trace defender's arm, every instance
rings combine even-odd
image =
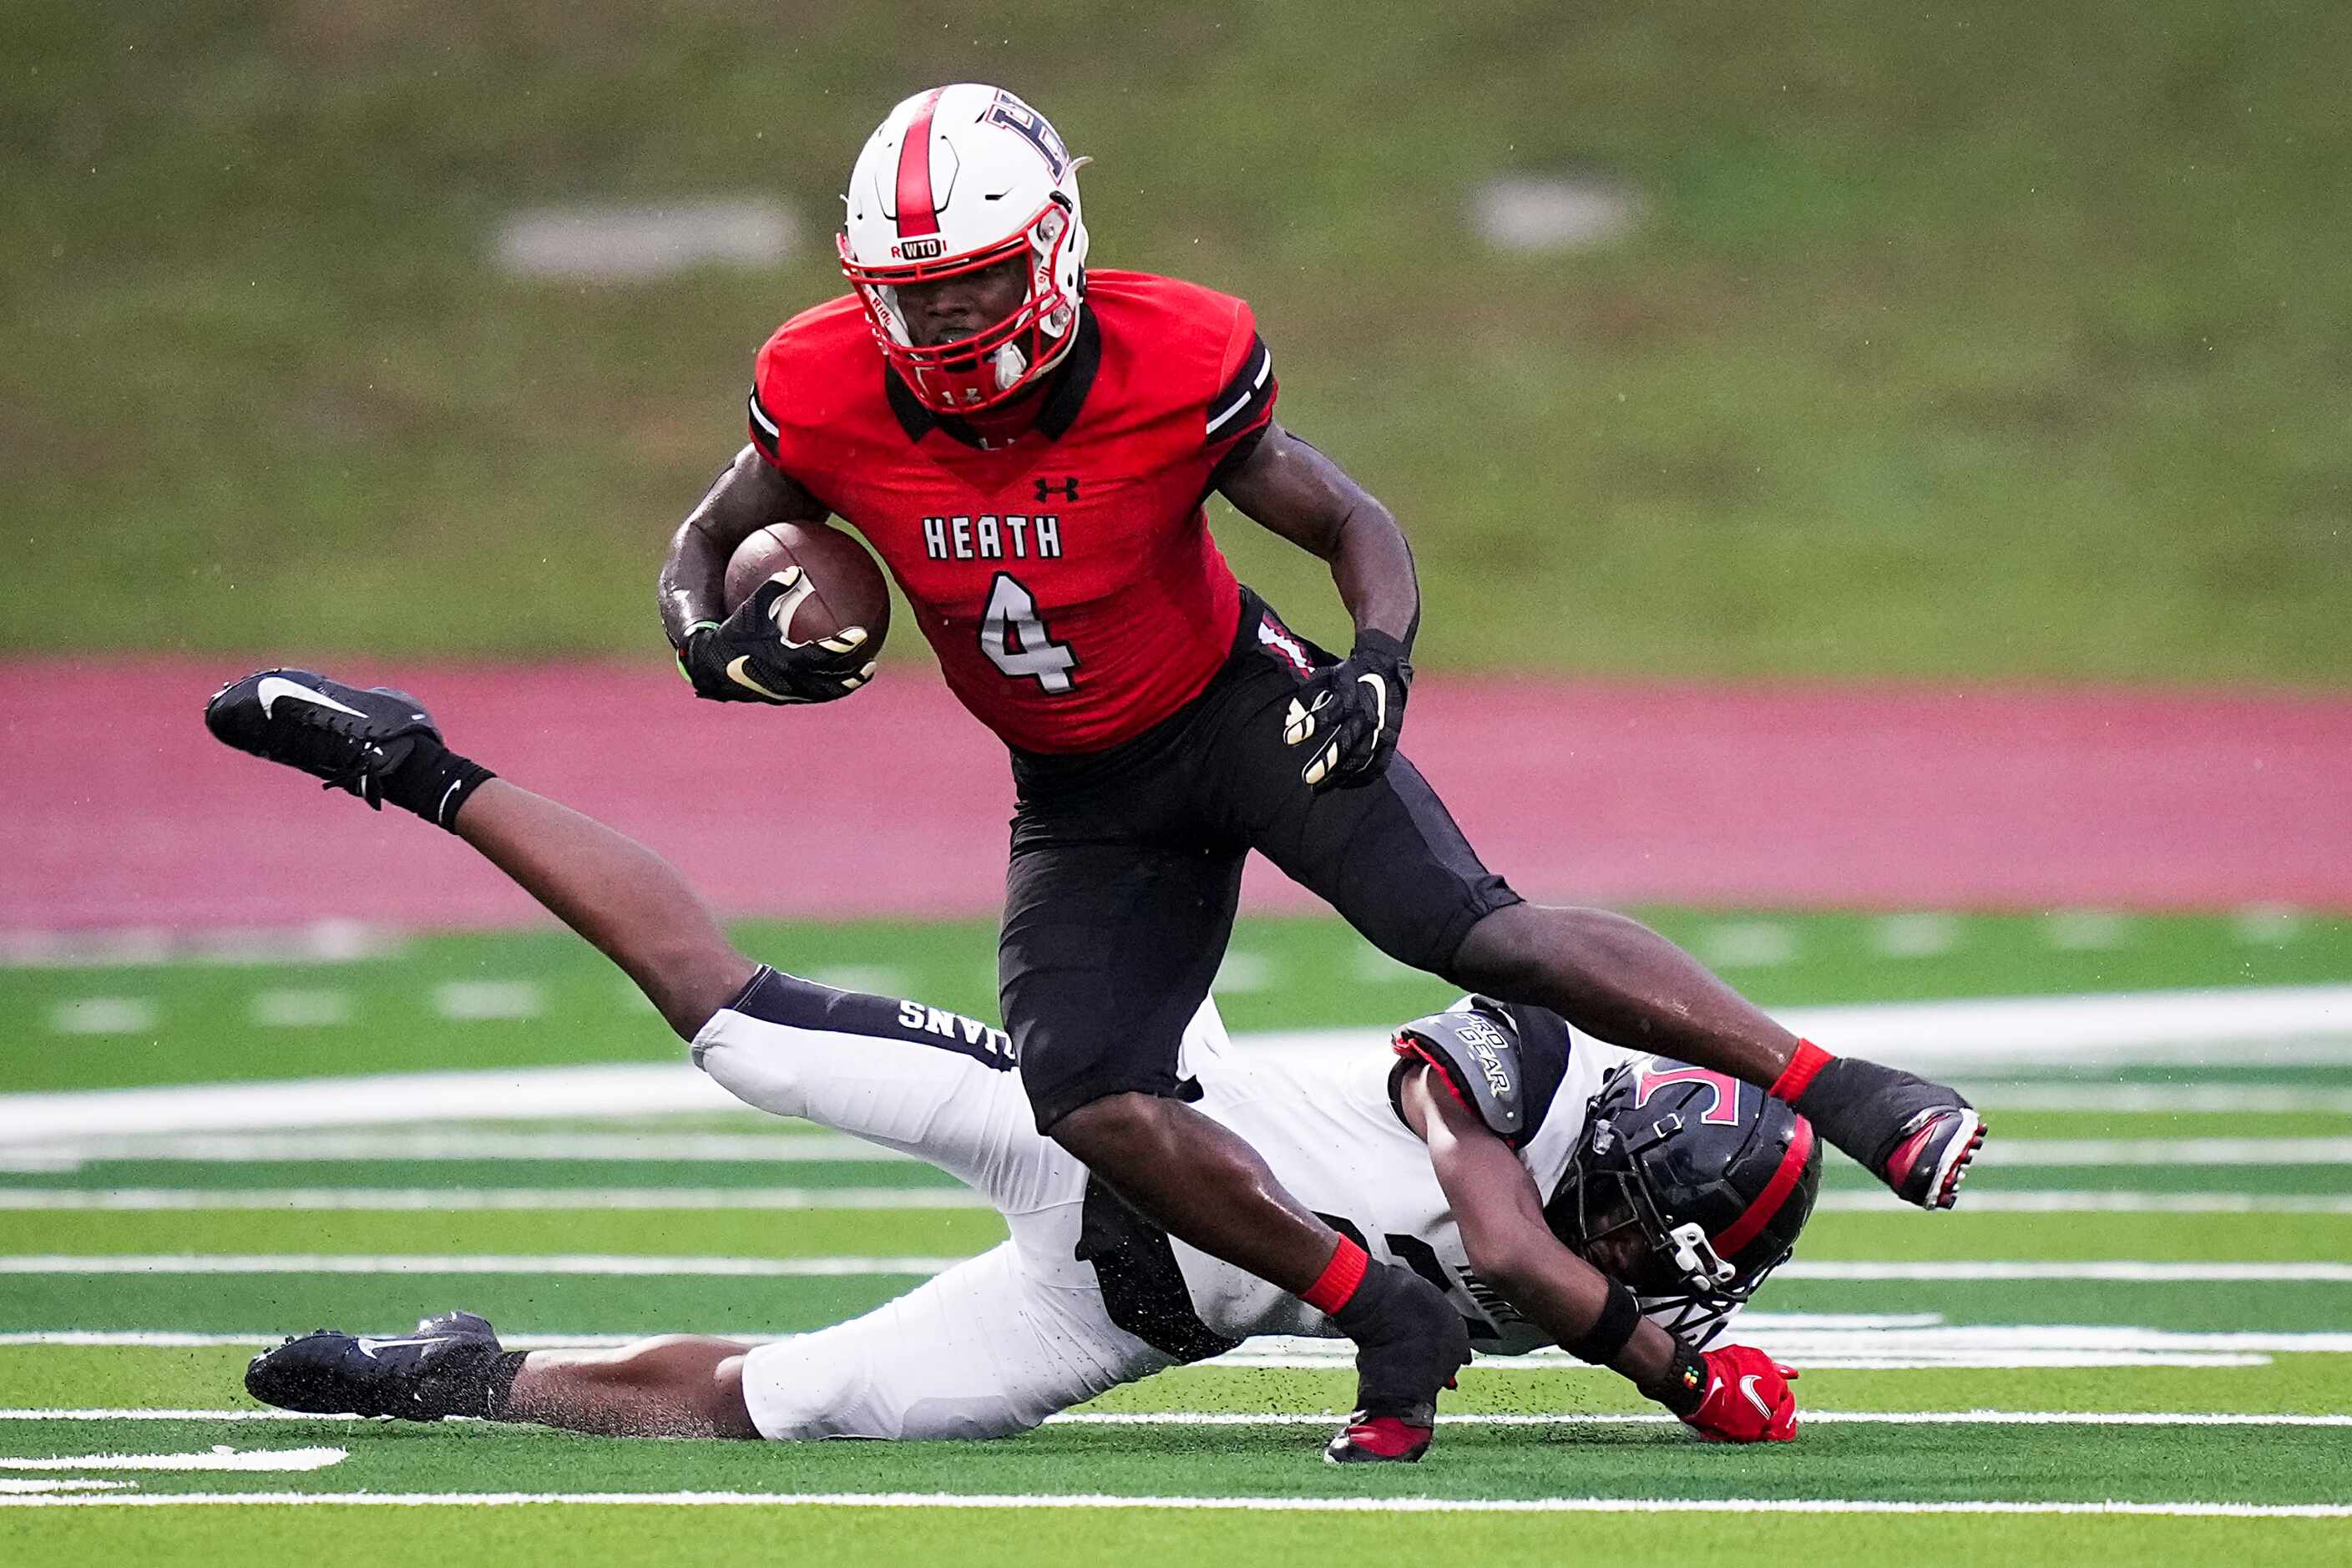
[[[727,614],[722,596],[725,568],[736,547],[760,528],[782,521],[818,522],[828,517],[828,510],[795,480],[763,459],[754,447],[746,444],[676,531],[659,574],[657,589],[660,616],[671,646],[683,649],[688,632],[698,624],[721,622]]]
[[[1408,1124],[1425,1141],[1433,1170],[1455,1215],[1471,1268],[1560,1345],[1573,1351],[1602,1323],[1612,1288],[1611,1281],[1557,1239],[1546,1221],[1536,1184],[1514,1152],[1423,1065],[1410,1071],[1400,1087],[1399,1100]],[[1674,1370],[1678,1346],[1666,1331],[1644,1317],[1607,1364],[1654,1397]]]
[[[1390,511],[1327,456],[1274,422],[1245,458],[1217,479],[1217,488],[1243,514],[1329,564],[1336,585],[1358,632],[1380,632],[1410,648],[1419,622],[1420,602],[1412,554],[1402,531]]]

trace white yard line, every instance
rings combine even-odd
[[[2069,1426],[2155,1427],[2352,1427],[2352,1415],[2227,1412],[2115,1412],[1969,1410],[1880,1412],[1805,1409],[1801,1417],[1807,1425],[1969,1426]],[[204,1423],[354,1422],[372,1418],[341,1415],[315,1415],[274,1409],[0,1408],[0,1422],[199,1422]],[[1339,1418],[1335,1412],[1078,1412],[1048,1415],[1047,1425],[1185,1427],[1326,1426]],[[1624,1413],[1563,1412],[1549,1414],[1441,1414],[1439,1425],[1467,1426],[1674,1426],[1677,1418],[1662,1412]],[[89,1461],[42,1461],[60,1468]]]
[[[330,1422],[347,1423],[372,1418],[350,1415],[300,1413],[278,1409],[46,1408],[0,1409],[0,1421],[47,1422],[196,1422],[217,1423]]]
[[[331,1468],[347,1458],[347,1450],[338,1447],[300,1448],[144,1455],[110,1454],[68,1458],[26,1458],[0,1457],[0,1471],[56,1471],[77,1470],[205,1472],[308,1472]]]
[[[514,1132],[473,1129],[411,1131],[225,1132],[93,1139],[27,1147],[0,1144],[0,1168],[20,1161],[36,1168],[71,1168],[97,1160],[142,1160],[242,1164],[258,1162],[444,1162],[448,1161],[740,1163],[905,1162],[911,1156],[843,1134],[828,1132],[683,1133],[645,1132]]]
[[[704,1074],[680,1062],[436,1072],[0,1096],[0,1125],[9,1129],[0,1142],[19,1144],[131,1135],[295,1127],[357,1126],[477,1118],[492,1106],[514,1120],[550,1120],[604,1115],[646,1115],[741,1109],[741,1105]]]
[[[2352,1090],[2288,1083],[2238,1083],[2196,1080],[2165,1083],[2064,1083],[2042,1080],[2009,1080],[1994,1082],[1974,1081],[1967,1085],[1974,1100],[1995,1116],[2012,1111],[2083,1111],[2179,1114],[2186,1112],[2352,1114]]]
[[[201,1332],[171,1331],[78,1330],[0,1331],[0,1347],[156,1348],[266,1348],[280,1344],[288,1336],[283,1332]],[[584,1333],[564,1334],[500,1334],[501,1342],[509,1349],[524,1350],[555,1348],[611,1348],[642,1340],[646,1334]],[[760,1336],[719,1334],[709,1336],[755,1339]],[[259,1413],[253,1418],[262,1418],[269,1413]]]
[[[191,1210],[466,1212],[491,1210],[874,1210],[990,1209],[987,1201],[965,1187],[926,1187],[383,1188],[0,1188],[0,1211],[187,1211]]]
[[[966,1187],[0,1187],[0,1211],[408,1211],[412,1213],[470,1213],[521,1207],[547,1211],[605,1211],[609,1208],[989,1208],[988,1200]],[[2137,1192],[2032,1188],[1968,1192],[1967,1216],[1989,1213],[2352,1213],[2352,1194],[2264,1194],[2261,1192]],[[1812,1213],[1917,1213],[1905,1201],[1875,1186],[1821,1194]]]
[[[2352,1354],[2352,1332],[2183,1332],[2126,1325],[1940,1325],[1931,1314],[1889,1315],[1880,1321],[1863,1316],[1755,1313],[1739,1320],[1733,1337],[1790,1362],[1818,1369],[2039,1368],[2146,1366],[2214,1367],[2260,1365],[2277,1354]],[[283,1332],[194,1332],[175,1331],[58,1329],[0,1332],[0,1347],[266,1348],[283,1340]],[[1342,1370],[1351,1364],[1352,1348],[1344,1341],[1267,1335],[1203,1365],[1258,1369]],[[1477,1362],[1473,1370],[1483,1376],[1588,1369],[1563,1352],[1554,1349]],[[644,1337],[640,1334],[576,1333],[504,1334],[503,1341],[511,1349],[614,1346]]]
[[[408,939],[347,919],[329,919],[288,928],[208,928],[197,930],[136,928],[98,931],[0,931],[0,968],[88,968],[193,963],[253,966],[344,963],[393,956],[407,950]]]
[[[1974,1188],[1966,1194],[1960,1212],[1967,1215],[2056,1213],[2244,1214],[2255,1213],[2352,1215],[2352,1194],[2264,1194],[2225,1192],[2164,1192],[2050,1189],[2000,1190]],[[1858,1212],[1916,1215],[1917,1210],[1882,1188],[1822,1192],[1816,1200],[1814,1213]]]
[[[2097,1260],[2041,1262],[1971,1260],[1900,1261],[1808,1261],[1800,1258],[1780,1268],[1775,1279],[1874,1281],[2071,1280],[2145,1283],[2213,1282],[2305,1282],[2352,1283],[2352,1263],[2320,1261],[2296,1262],[2239,1262]]]
[[[927,1276],[942,1272],[963,1259],[958,1258],[829,1256],[794,1258],[674,1257],[632,1255],[428,1255],[177,1254],[172,1255],[0,1255],[0,1275],[551,1275],[572,1276],[789,1278],[854,1276]]]
[[[140,1034],[153,1031],[161,1018],[157,1004],[151,998],[91,994],[56,1003],[49,1010],[48,1024],[52,1033],[98,1036]]]
[[[2352,1163],[2352,1137],[2005,1140],[1996,1136],[1990,1138],[1977,1157],[1980,1164],[2008,1167],[2108,1167],[2121,1165],[2198,1165],[2233,1166],[2299,1164],[2335,1165]]]
[[[955,1258],[835,1256],[783,1258],[573,1254],[464,1255],[288,1254],[47,1254],[0,1256],[0,1275],[523,1274],[561,1275],[761,1277],[939,1273],[962,1260]],[[1854,1281],[2054,1280],[2145,1283],[2210,1282],[2352,1282],[2352,1262],[2192,1262],[2119,1260],[2054,1262],[1959,1260],[1797,1261],[1782,1266],[1776,1279]]]
[[[444,1018],[463,1022],[530,1019],[541,1015],[547,1007],[543,989],[532,982],[470,981],[447,983],[435,987],[430,999],[433,1010]]]
[[[1882,956],[1911,959],[1938,956],[1958,947],[1962,933],[1958,918],[1947,912],[1927,911],[1885,916],[1872,922],[1866,939],[1873,951]]]
[[[1238,1511],[1372,1514],[1400,1513],[1916,1515],[2112,1516],[2257,1519],[2352,1519],[2352,1503],[2257,1504],[2236,1502],[2074,1500],[2043,1501],[1979,1500],[1917,1501],[1788,1499],[1553,1498],[1514,1500],[1432,1498],[1118,1496],[1104,1494],[797,1493],[679,1491],[676,1492],[221,1493],[0,1496],[0,1507],[195,1507],[205,1506],[531,1507],[559,1504],[597,1506],[904,1509]]]
[[[362,1211],[459,1212],[513,1210],[985,1210],[992,1205],[963,1187],[578,1187],[498,1188],[414,1187],[238,1188],[44,1188],[0,1186],[0,1211]],[[1972,1190],[1962,1212],[1969,1215],[2004,1213],[2296,1214],[2352,1215],[2352,1194],[2264,1194],[2222,1192],[2179,1193],[2085,1189]],[[1916,1213],[1888,1192],[1871,1188],[1822,1192],[1814,1212]]]
[[[352,1163],[477,1161],[551,1163],[825,1163],[909,1161],[911,1156],[843,1134],[825,1132],[528,1132],[474,1128],[373,1131],[271,1131],[91,1138],[37,1144],[0,1144],[0,1169],[66,1171],[97,1161],[150,1161],[245,1164],[257,1162]],[[2015,1140],[1995,1134],[1978,1157],[1980,1165],[2021,1168],[2095,1168],[2127,1165],[2203,1166],[2352,1165],[2352,1137]]]
[[[2241,988],[1789,1009],[1783,1023],[1841,1051],[1949,1070],[1994,1063],[2049,1065],[2200,1059],[2218,1050],[2233,1061],[2352,1061],[2352,985]],[[0,1097],[0,1119],[8,1143],[33,1144],[102,1136],[296,1126],[345,1126],[472,1118],[492,1104],[515,1120],[660,1113],[723,1108],[737,1103],[702,1075],[682,1062],[452,1072]],[[1383,1030],[1367,1026],[1239,1036],[1238,1047],[1356,1060],[1379,1048]]]
[[[2352,1427],[2352,1414],[2301,1415],[2258,1413],[2147,1413],[1972,1410],[1904,1412],[1829,1411],[1804,1408],[1801,1417],[1805,1425],[1960,1426],[2063,1426],[2174,1427],[2273,1426],[2292,1427]],[[1046,1417],[1047,1425],[1119,1426],[1324,1426],[1340,1418],[1338,1413],[1175,1412],[1129,1413],[1066,1412]],[[1664,1412],[1618,1413],[1564,1412],[1550,1414],[1440,1414],[1440,1426],[1519,1427],[1563,1426],[1674,1426],[1679,1418]]]
[[[1733,1326],[1730,1338],[1804,1366],[1885,1368],[2109,1366],[2134,1365],[2219,1366],[2257,1364],[2278,1353],[2352,1354],[2352,1332],[2186,1332],[2126,1325],[2051,1325],[1815,1326],[1798,1314],[1743,1315]],[[1239,1367],[1338,1370],[1352,1363],[1352,1348],[1343,1340],[1265,1335],[1204,1364]],[[1541,1349],[1519,1356],[1480,1359],[1473,1370],[1496,1372],[1580,1369],[1584,1364],[1559,1349]]]

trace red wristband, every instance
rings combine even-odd
[[[1809,1041],[1800,1039],[1797,1049],[1787,1066],[1767,1091],[1771,1097],[1793,1105],[1804,1092],[1821,1070],[1835,1058]]]

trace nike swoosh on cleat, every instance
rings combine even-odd
[[[426,1345],[436,1342],[440,1336],[392,1339],[355,1338],[352,1342],[362,1354],[372,1360],[375,1358],[380,1349]]]
[[[725,668],[727,675],[740,685],[772,700],[782,702],[793,700],[788,695],[770,689],[746,673],[748,656],[739,656]]]
[[[323,693],[281,677],[265,677],[257,686],[257,696],[265,718],[273,717],[273,704],[281,698],[289,698],[357,717],[366,718],[364,713]]]

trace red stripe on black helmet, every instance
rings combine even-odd
[[[936,235],[939,229],[932,181],[929,142],[934,116],[942,89],[935,89],[927,96],[900,145],[896,179],[896,215],[900,237]]]
[[[1794,1131],[1780,1163],[1756,1200],[1722,1233],[1712,1240],[1717,1255],[1728,1260],[1752,1241],[1779,1213],[1798,1183],[1813,1150],[1814,1135],[1809,1121],[1801,1117],[1794,1118]]]

